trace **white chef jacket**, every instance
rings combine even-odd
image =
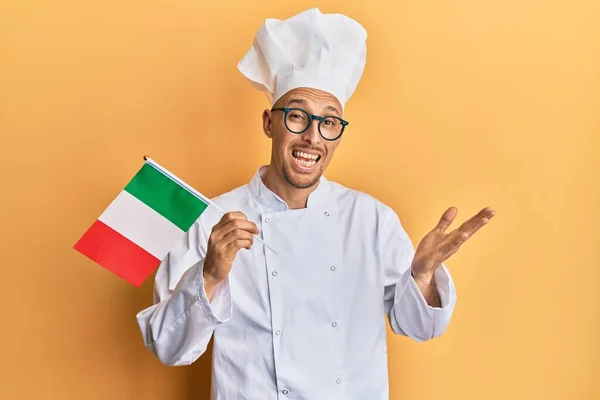
[[[241,211],[258,226],[261,238],[277,251],[278,256],[255,240],[251,250],[239,250],[227,279],[218,285],[210,302],[203,287],[202,269],[210,231],[223,215],[211,206],[206,210],[181,241],[162,262],[156,274],[154,304],[139,313],[137,319],[146,345],[165,365],[189,365],[203,354],[212,335],[214,335],[211,398],[217,400],[263,400],[280,399],[329,400],[345,399],[376,400],[388,399],[388,379],[385,314],[395,333],[406,335],[419,342],[439,336],[447,329],[456,301],[454,282],[444,264],[435,273],[442,308],[434,308],[428,305],[409,272],[415,250],[397,215],[392,209],[368,195],[345,187],[321,177],[318,187],[311,193],[305,209],[289,209],[284,201],[266,187],[261,178],[268,167],[261,167],[249,183],[214,199],[215,203],[226,210]]]

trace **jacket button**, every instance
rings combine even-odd
[[[269,217],[268,219],[267,217],[265,220],[265,223],[269,223],[270,221]]]
[[[284,389],[283,391],[282,389],[282,393],[285,395],[287,395],[289,393],[288,390]]]
[[[277,276],[277,272],[275,271],[273,271],[272,274],[273,276]]]
[[[327,212],[324,213],[326,217],[329,217],[330,214]]]
[[[330,267],[331,271],[335,271],[336,269],[336,267],[334,266],[332,266]]]
[[[336,327],[337,326],[337,322],[333,322],[332,325],[332,327]]]

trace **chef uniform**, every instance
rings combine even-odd
[[[156,274],[154,304],[138,314],[137,319],[147,347],[166,365],[189,365],[205,352],[209,339],[214,335],[211,398],[217,400],[260,400],[283,399],[328,400],[347,399],[388,400],[388,380],[385,315],[394,332],[421,342],[441,335],[447,328],[456,303],[455,285],[445,265],[436,270],[435,277],[441,301],[440,309],[428,305],[409,271],[415,250],[396,213],[389,207],[370,196],[321,177],[315,190],[309,195],[306,208],[294,209],[264,185],[261,177],[269,166],[260,167],[249,183],[213,199],[224,210],[240,211],[257,224],[260,236],[277,254],[256,241],[250,250],[243,249],[238,252],[228,277],[217,286],[210,302],[205,293],[202,272],[209,234],[223,215],[213,207],[208,208],[161,264]],[[323,14],[317,9],[310,9],[286,20],[267,20],[261,28],[251,49],[238,66],[254,86],[266,92],[271,103],[294,87],[311,87],[331,92],[344,104],[353,92],[364,69],[366,32],[358,23],[341,14]]]

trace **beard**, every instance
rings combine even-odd
[[[309,176],[305,176],[299,174],[295,174],[290,171],[290,168],[285,165],[283,165],[280,172],[284,180],[289,184],[294,187],[298,189],[306,189],[311,187],[315,185],[320,179],[322,175],[323,171],[321,165],[314,177]],[[302,179],[304,177],[307,179]]]

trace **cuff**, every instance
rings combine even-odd
[[[441,307],[433,307],[428,304],[416,283],[410,273],[405,273],[397,285],[395,297],[395,315],[399,325],[404,332],[418,341],[424,341],[441,335],[448,327],[455,306],[456,298],[454,284],[447,268],[443,264],[435,272],[436,283],[440,297],[441,303]]]
[[[201,269],[199,267],[197,278],[197,286],[198,300],[202,307],[207,318],[212,322],[216,324],[220,324],[229,320],[232,316],[232,300],[228,276],[227,278],[216,286],[212,299],[209,301],[208,297],[205,291],[203,275],[203,264]]]
[[[440,297],[441,305],[442,309],[446,308],[451,302],[451,292],[453,289],[450,277],[449,272],[444,264],[442,263],[440,268],[437,269],[434,274],[435,279],[438,292]]]
[[[446,309],[452,302],[452,295],[454,292],[453,284],[448,270],[442,262],[441,266],[434,273],[435,281],[440,299],[441,307],[433,307],[428,304],[415,281],[411,270],[410,278],[407,279],[407,284],[414,295],[422,301],[423,305],[427,307],[432,311]]]

